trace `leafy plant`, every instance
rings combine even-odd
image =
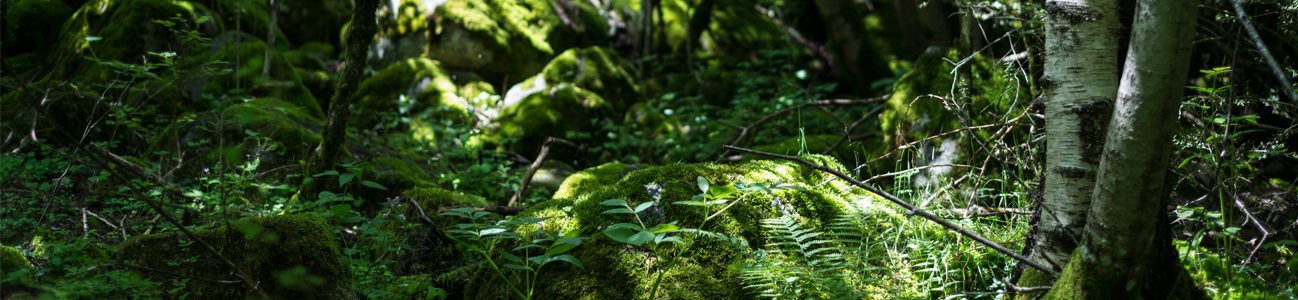
[[[542,229],[538,226],[526,226],[542,224],[545,218],[501,218],[495,213],[467,208],[456,208],[441,214],[444,216],[456,218],[464,222],[445,232],[456,242],[457,248],[484,264],[486,270],[495,274],[514,296],[523,299],[532,299],[543,267],[552,263],[561,262],[580,268],[584,267],[580,260],[568,253],[580,245],[585,238],[581,236],[581,230],[564,233],[553,232]],[[521,235],[515,232],[524,226],[539,228]]]

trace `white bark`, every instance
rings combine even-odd
[[[1046,5],[1047,15],[1046,38],[1046,57],[1044,75],[1047,152],[1044,194],[1030,257],[1036,262],[1061,269],[1071,253],[1080,242],[1095,181],[1095,169],[1099,162],[1109,116],[1118,87],[1118,40],[1121,34],[1118,17],[1118,2],[1114,0],[1047,0]]]
[[[1132,35],[1118,96],[1094,190],[1086,231],[1086,238],[1080,254],[1088,281],[1100,283],[1086,285],[1103,289],[1120,290],[1120,294],[1133,295],[1142,284],[1139,280],[1149,273],[1158,253],[1154,253],[1158,214],[1166,213],[1162,200],[1166,198],[1164,179],[1170,164],[1171,139],[1177,128],[1176,117],[1186,81],[1197,15],[1198,0],[1141,0],[1138,4]]]

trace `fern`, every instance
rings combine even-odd
[[[801,225],[795,216],[782,217],[763,220],[761,225],[768,240],[765,250],[756,251],[752,263],[743,266],[741,278],[745,281],[745,287],[755,291],[760,297],[777,299],[830,298],[859,298],[858,292],[853,283],[858,282],[862,269],[853,267],[861,264],[854,264],[849,256],[863,257],[859,229],[852,219],[847,217],[839,218],[827,226],[831,231],[825,232]]]

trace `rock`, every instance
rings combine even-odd
[[[554,54],[578,45],[596,45],[608,39],[608,25],[598,11],[586,1],[514,0],[464,0],[447,2],[439,8],[433,18],[434,27],[431,36],[430,57],[448,64],[449,68],[478,71],[489,82],[504,82],[521,80],[537,73]]]
[[[694,228],[710,213],[699,207],[668,204],[673,202],[687,200],[699,192],[695,178],[701,176],[709,180],[713,189],[735,182],[756,183],[781,181],[799,186],[806,192],[793,189],[772,192],[742,191],[734,198],[741,202],[710,221],[703,229],[743,240],[759,248],[764,242],[757,220],[781,216],[781,209],[793,212],[808,224],[819,226],[844,213],[856,211],[855,202],[879,200],[872,195],[850,187],[842,180],[830,180],[830,175],[787,162],[753,161],[735,165],[703,163],[656,166],[630,172],[625,177],[617,176],[626,166],[611,163],[569,176],[554,199],[526,209],[518,216],[548,218],[541,226],[550,232],[570,232],[579,228],[592,238],[572,252],[587,266],[584,270],[568,266],[548,268],[537,286],[541,298],[629,299],[645,296],[654,280],[652,271],[663,267],[667,253],[676,253],[675,246],[661,246],[672,250],[660,249],[662,257],[651,257],[643,247],[632,247],[611,241],[599,232],[605,227],[620,222],[635,222],[624,215],[601,213],[610,208],[599,203],[608,199],[625,199],[633,205],[654,200],[650,186],[660,187],[657,213],[644,217],[647,224],[675,222],[682,227]],[[744,260],[750,248],[714,239],[682,234],[682,238],[693,239],[694,246],[675,258],[679,260],[665,275],[658,294],[670,299],[751,299],[734,266]],[[806,157],[842,170],[842,166],[827,156]]]
[[[435,212],[442,207],[485,207],[491,205],[486,199],[480,196],[464,194],[447,190],[441,188],[428,186],[420,186],[405,191],[404,195],[409,198],[419,203],[426,211]]]
[[[30,263],[16,247],[2,245],[0,245],[0,279],[4,279],[9,276],[1,276],[14,272],[33,269]]]
[[[81,6],[64,24],[56,44],[47,61],[56,71],[55,78],[72,78],[71,74],[77,71],[77,78],[84,81],[107,82],[113,74],[109,68],[89,62],[84,58],[91,57],[104,61],[118,61],[140,65],[147,52],[169,52],[184,48],[179,37],[165,26],[153,21],[177,18],[193,24],[199,15],[201,7],[197,7],[186,1],[158,0],[92,0]]]
[[[230,224],[231,232],[225,225],[196,231],[194,233],[235,263],[241,271],[260,283],[260,288],[272,298],[355,299],[350,287],[350,272],[340,258],[340,251],[324,218],[311,214],[300,214],[241,219]],[[119,261],[157,269],[163,269],[189,276],[227,280],[238,280],[223,261],[180,232],[171,232],[139,236],[123,242],[119,247]],[[241,284],[216,283],[192,279],[181,290],[171,281],[164,281],[164,290],[187,293],[193,296],[225,299],[255,297],[255,293]],[[169,274],[145,273],[149,277],[159,279],[174,279]]]
[[[529,190],[533,187],[546,189],[550,191],[553,191],[559,188],[566,178],[576,171],[572,166],[562,162],[554,160],[546,160],[531,178]]]
[[[551,61],[541,73],[506,91],[499,113],[487,112],[496,122],[476,141],[481,145],[502,145],[528,156],[534,156],[546,136],[569,138],[566,133],[573,132],[583,133],[598,129],[592,122],[603,120],[615,122],[622,120],[628,107],[640,100],[639,87],[630,75],[630,64],[608,49],[596,47],[568,50]],[[596,135],[572,138],[574,142],[581,143],[601,141],[609,137]]]
[[[420,120],[440,120],[449,119],[459,123],[467,123],[473,119],[469,113],[472,108],[468,101],[459,95],[459,89],[439,62],[424,58],[415,58],[402,61],[391,65],[361,83],[357,91],[358,97],[356,119],[357,126],[363,128],[371,127],[388,115],[390,120],[394,117],[407,117]]]

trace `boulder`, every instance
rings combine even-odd
[[[260,289],[273,298],[351,299],[356,297],[350,287],[350,272],[340,258],[340,252],[324,219],[311,213],[242,219],[225,226],[196,230],[195,234],[236,264],[240,270],[260,283]],[[119,244],[118,259],[123,262],[158,269],[163,269],[189,276],[227,280],[237,280],[226,263],[180,232],[173,231],[136,237]],[[164,289],[175,293],[184,292],[192,297],[222,299],[257,297],[255,293],[241,284],[217,283],[192,279],[179,287],[175,281],[164,281]],[[145,276],[161,280],[175,278],[165,274],[149,273]]]

